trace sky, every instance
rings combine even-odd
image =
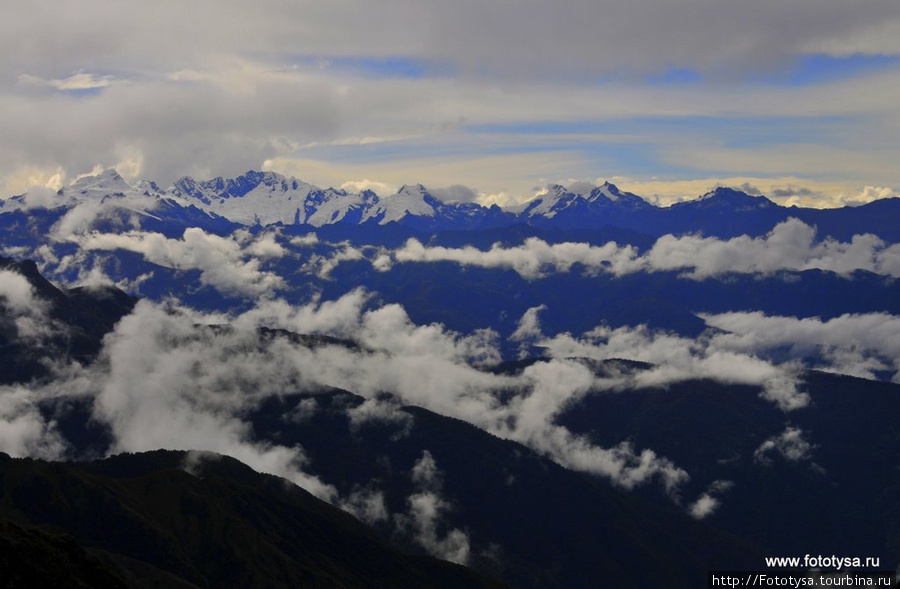
[[[695,197],[718,185],[735,186],[783,204],[829,207],[894,196],[900,191],[900,100],[900,7],[895,0],[757,0],[512,0],[447,2],[392,0],[351,1],[123,0],[0,0],[0,198],[39,186],[59,188],[90,172],[115,167],[127,180],[150,179],[166,187],[179,177],[232,177],[253,169],[273,170],[324,187],[370,188],[387,195],[406,183],[422,183],[432,188],[468,187],[481,203],[513,204],[527,200],[548,184],[609,181],[661,205]]]

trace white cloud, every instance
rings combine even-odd
[[[33,287],[28,280],[21,274],[11,270],[0,270],[0,298],[5,304],[9,310],[18,315],[29,314],[43,307],[43,302],[36,298]]]
[[[45,420],[35,403],[31,391],[21,387],[2,387],[0,391],[0,452],[4,452],[14,457],[33,457],[54,460],[62,459],[67,444],[56,429],[54,422]]]
[[[404,246],[391,254],[397,263],[452,261],[462,264],[491,268],[509,268],[529,279],[537,279],[554,272],[568,272],[577,263],[593,271],[608,268],[610,272],[619,274],[637,270],[636,262],[637,250],[631,246],[619,246],[612,242],[602,246],[595,246],[584,243],[573,243],[549,244],[537,238],[528,238],[523,245],[507,248],[496,244],[486,251],[479,250],[471,246],[460,248],[449,248],[441,246],[425,246],[415,239],[408,240]]]
[[[841,168],[858,184],[894,185],[895,150],[882,156],[897,121],[896,80],[888,76],[856,76],[848,83],[822,83],[786,88],[759,82],[760,74],[784,74],[809,53],[897,55],[896,10],[889,0],[871,0],[851,6],[836,0],[805,0],[723,4],[714,0],[636,1],[619,5],[573,0],[559,6],[546,0],[524,0],[513,7],[479,2],[410,4],[396,0],[369,3],[335,2],[318,5],[266,2],[250,7],[235,0],[193,2],[187,16],[182,5],[166,0],[147,6],[90,0],[65,8],[45,0],[15,6],[0,27],[0,132],[7,146],[0,149],[0,166],[14,176],[21,169],[61,169],[68,178],[100,165],[131,161],[144,174],[165,184],[182,174],[233,175],[273,160],[275,166],[317,161],[332,169],[311,181],[339,185],[351,179],[391,185],[420,181],[433,186],[474,185],[489,195],[515,194],[521,200],[537,177],[586,177],[602,167],[611,173],[633,173],[638,165],[573,145],[574,140],[552,143],[532,136],[502,137],[485,165],[474,153],[489,133],[456,134],[452,129],[467,125],[563,121],[567,123],[645,117],[678,122],[681,116],[704,116],[719,121],[765,116],[823,117],[815,131],[795,140],[826,147],[814,157],[788,157],[795,146],[764,146],[750,166],[747,150],[718,149],[733,143],[718,124],[704,133],[709,144],[696,151],[684,128],[632,133],[648,150],[688,159],[694,171],[707,168],[706,155],[723,168],[762,171],[799,165],[811,180]],[[706,83],[646,85],[645,77],[674,69],[704,74]],[[422,70],[421,77],[391,70],[392,59]],[[833,119],[850,115],[855,133],[840,133]],[[426,167],[409,161],[408,152],[429,157]],[[862,145],[851,166],[841,165],[854,151],[853,140]],[[160,30],[168,31],[168,42],[159,42]],[[346,168],[368,166],[364,175]],[[883,145],[866,145],[881,135]],[[393,155],[398,144],[408,153]]]
[[[255,307],[235,318],[234,325],[241,329],[252,329],[258,326],[286,329],[298,333],[306,333],[325,334],[347,338],[353,337],[358,333],[360,316],[371,295],[361,288],[357,288],[335,300],[321,301],[317,300],[303,306],[292,306],[282,299],[259,301]]]
[[[55,333],[58,329],[55,323],[48,315],[50,303],[36,295],[33,287],[26,277],[12,270],[0,270],[0,309],[5,307],[9,317],[15,327],[16,336],[32,344],[38,344],[43,339]]]
[[[65,78],[45,80],[38,77],[25,74],[20,75],[18,79],[19,83],[27,85],[42,85],[51,86],[57,89],[68,91],[87,90],[103,88],[107,87],[115,81],[115,77],[110,75],[100,75],[93,73],[81,71],[77,71]]]
[[[319,242],[317,234],[313,233],[308,233],[308,234],[291,238],[290,243],[295,246],[302,247],[306,247],[315,245]]]
[[[548,307],[542,304],[538,306],[529,308],[521,318],[515,331],[511,334],[510,339],[513,341],[526,341],[541,336],[542,334],[539,317],[539,313]]]
[[[785,411],[799,410],[811,400],[798,383],[800,361],[816,346],[825,346],[824,361],[833,369],[853,363],[839,346],[839,334],[852,339],[859,334],[859,362],[877,353],[885,364],[899,357],[896,319],[889,316],[849,316],[828,322],[740,313],[703,316],[710,326],[725,331],[710,331],[695,339],[642,328],[599,327],[581,335],[559,334],[550,338],[541,333],[537,307],[523,318],[527,339],[548,349],[549,359],[530,365],[518,374],[493,374],[476,366],[499,361],[497,334],[485,330],[460,335],[439,324],[415,325],[398,304],[372,308],[372,297],[360,288],[334,300],[294,307],[281,300],[264,300],[237,317],[214,316],[142,302],[107,338],[102,361],[87,369],[60,370],[58,381],[18,395],[31,404],[34,395],[88,395],[96,398],[96,419],[111,426],[117,450],[137,451],[165,447],[202,450],[232,455],[257,469],[282,475],[325,497],[337,500],[333,488],[308,474],[316,469],[301,448],[256,441],[243,415],[265,397],[336,387],[363,396],[363,403],[348,413],[354,427],[363,427],[371,419],[397,424],[398,436],[410,428],[410,417],[399,409],[401,404],[415,405],[468,422],[492,434],[524,444],[568,468],[599,475],[626,489],[656,481],[676,500],[689,473],[649,448],[637,448],[626,441],[604,448],[556,423],[557,417],[590,394],[655,387],[698,377],[759,386],[761,395]],[[43,451],[26,441],[48,428],[28,410],[7,411],[7,446],[20,452]],[[260,342],[256,329],[260,326],[352,338],[357,345],[324,342],[310,348],[276,337]],[[647,369],[596,376],[583,362],[569,358],[628,358],[653,364]],[[443,499],[423,493],[409,503],[411,526],[424,526],[444,509]],[[363,517],[381,517],[376,495],[364,493],[343,499]],[[803,449],[789,435],[760,451],[765,457],[783,446],[789,457]],[[709,491],[690,508],[700,514],[709,514],[719,499]],[[765,359],[768,349],[790,350],[788,364],[775,364]],[[463,543],[458,536],[443,551],[461,559]],[[427,462],[421,462],[414,477],[432,481]],[[232,328],[203,329],[194,325],[231,322]],[[316,409],[310,404],[294,417],[301,418]],[[396,401],[382,396],[384,390],[396,395]],[[436,547],[445,537],[433,536]]]
[[[413,420],[411,415],[401,410],[402,404],[395,398],[374,397],[364,400],[360,405],[348,409],[347,413],[350,423],[350,431],[357,431],[367,423],[374,422],[381,424],[389,423],[398,427],[398,431],[391,438],[398,439],[408,435],[413,424]]]
[[[159,448],[216,452],[234,457],[259,471],[284,477],[322,498],[333,499],[336,495],[334,489],[302,471],[307,460],[302,448],[280,446],[252,440],[250,426],[239,418],[241,410],[262,398],[289,390],[290,374],[269,371],[273,360],[264,349],[259,349],[255,332],[236,332],[225,334],[195,329],[193,318],[173,314],[141,301],[132,314],[121,321],[105,343],[104,362],[97,366],[95,418],[110,426],[114,437],[113,452],[142,451]]]
[[[594,386],[610,390],[622,390],[651,387],[665,387],[673,383],[693,379],[712,379],[723,383],[756,385],[761,387],[761,396],[777,405],[784,411],[800,409],[808,405],[810,399],[807,394],[798,389],[798,370],[795,364],[776,365],[757,356],[754,349],[734,349],[717,334],[705,334],[698,338],[687,338],[661,331],[650,330],[645,326],[612,328],[601,326],[576,337],[568,333],[537,339],[535,344],[545,348],[552,357],[559,358],[579,357],[601,360],[622,358],[649,363],[652,367],[631,373],[600,379]]]
[[[407,498],[408,513],[394,516],[399,528],[412,535],[414,540],[434,556],[459,564],[465,564],[469,561],[470,547],[468,535],[461,529],[449,529],[442,533],[441,527],[447,527],[442,521],[453,506],[441,495],[443,485],[440,472],[430,452],[426,450],[420,459],[415,463],[411,472],[411,479],[419,490]]]
[[[601,475],[628,489],[658,479],[674,497],[687,474],[649,449],[636,450],[626,443],[605,450],[553,423],[555,416],[587,393],[595,383],[591,373],[578,363],[556,360],[531,366],[518,376],[497,375],[477,369],[474,365],[499,361],[496,334],[480,330],[466,336],[446,330],[442,325],[414,325],[400,306],[393,305],[364,311],[368,298],[363,291],[354,291],[335,301],[317,302],[296,309],[278,301],[262,301],[258,307],[233,319],[233,330],[197,331],[192,325],[224,322],[227,318],[168,311],[143,301],[106,341],[105,362],[97,365],[98,374],[59,388],[97,396],[97,419],[112,426],[118,450],[134,450],[176,446],[230,454],[257,468],[301,481],[327,495],[329,491],[303,474],[303,450],[254,443],[240,414],[261,399],[288,390],[313,392],[324,387],[337,387],[363,396],[365,401],[348,415],[357,428],[373,419],[398,425],[399,436],[410,428],[409,416],[399,410],[399,403],[382,398],[383,391],[392,391],[403,404],[412,404],[467,421],[496,435],[520,441],[567,467]],[[361,347],[327,343],[309,348],[276,337],[259,346],[256,326],[285,328],[297,332],[352,336]]]
[[[387,196],[396,193],[400,186],[367,179],[362,180],[350,181],[343,182],[340,187],[341,189],[357,193],[367,190],[371,190],[380,196]]]
[[[697,500],[688,507],[688,513],[695,519],[703,519],[713,514],[719,507],[721,503],[720,496],[732,487],[733,483],[729,481],[718,480],[713,482],[707,490],[699,496]]]
[[[756,238],[741,236],[725,241],[713,238],[662,236],[646,255],[647,266],[655,270],[685,270],[688,277],[699,279],[730,273],[770,274],[783,270],[796,270],[820,269],[847,276],[858,269],[893,276],[900,267],[900,248],[887,245],[875,235],[855,235],[849,243],[828,239],[815,242],[816,230],[795,218],[778,224],[767,236]]]
[[[776,351],[798,360],[812,358],[811,367],[871,379],[878,377],[877,372],[890,372],[894,382],[900,382],[900,317],[884,313],[846,314],[830,319],[768,316],[760,312],[734,312],[730,313],[700,315],[708,325],[726,331],[715,337],[717,345],[740,353],[764,354]]]
[[[357,488],[347,497],[341,500],[339,504],[340,508],[350,513],[362,521],[370,525],[385,521],[390,517],[386,506],[383,492],[375,489],[361,488]]]
[[[340,245],[340,249],[328,256],[324,256],[317,254],[312,254],[301,268],[301,271],[317,275],[320,279],[329,279],[332,271],[343,262],[365,260],[366,258],[364,251],[379,251],[381,248],[371,248],[373,247],[359,248],[349,244]]]
[[[633,245],[620,246],[614,242],[599,246],[582,243],[549,244],[538,238],[528,238],[521,246],[507,247],[495,243],[489,250],[480,250],[474,247],[450,248],[442,246],[427,246],[415,239],[409,239],[401,248],[391,251],[379,249],[376,270],[387,271],[395,264],[410,263],[455,262],[461,265],[513,270],[527,280],[537,280],[555,273],[565,273],[581,267],[586,274],[606,273],[617,276],[640,272],[681,271],[684,278],[699,280],[731,274],[749,274],[770,275],[782,271],[799,271],[818,269],[833,272],[846,277],[859,270],[900,278],[900,245],[889,245],[872,234],[855,235],[850,242],[841,242],[831,238],[816,241],[816,229],[792,217],[777,225],[765,236],[758,237],[740,236],[726,240],[713,237],[664,235],[657,240],[651,249],[641,256]],[[333,257],[335,264],[347,258],[343,253]]]
[[[282,286],[282,279],[273,273],[261,270],[260,258],[280,257],[285,251],[268,235],[263,235],[242,247],[238,236],[221,237],[193,227],[185,230],[182,239],[168,238],[158,233],[131,231],[118,234],[89,233],[76,239],[83,251],[122,249],[141,253],[148,262],[180,270],[200,269],[200,282],[212,286],[227,294],[237,294],[245,296],[260,296]]]
[[[804,438],[805,432],[797,427],[787,426],[783,432],[764,441],[754,452],[754,460],[761,464],[767,465],[772,463],[771,453],[777,453],[786,461],[797,462],[810,459],[814,446]]]
[[[462,185],[457,184],[442,188],[429,188],[429,192],[437,198],[445,202],[475,202],[479,200],[479,195],[474,189]]]
[[[816,48],[837,52],[843,46],[895,52],[896,44],[885,43],[898,18],[891,2],[873,0],[851,7],[834,0],[822,1],[800,0],[789,7],[770,0],[750,5],[730,5],[725,13],[713,0],[697,2],[677,0],[663,7],[650,0],[641,0],[617,7],[576,0],[559,7],[544,0],[528,0],[511,7],[466,1],[450,7],[439,4],[415,5],[391,0],[370,4],[340,2],[314,6],[267,3],[252,8],[234,0],[196,3],[187,19],[176,2],[164,1],[153,7],[121,6],[102,0],[92,0],[72,9],[41,2],[17,8],[1,31],[4,40],[0,47],[11,62],[70,73],[85,63],[99,63],[106,67],[137,62],[154,66],[179,64],[171,70],[192,70],[224,55],[273,54],[318,57],[310,64],[295,62],[299,68],[327,69],[335,65],[331,57],[367,55],[376,57],[414,55],[456,66],[466,72],[521,76],[581,72],[592,75],[623,70],[654,70],[672,66],[715,70],[726,68],[744,71],[781,65],[792,56]],[[171,43],[158,43],[157,31],[168,28],[172,33]]]

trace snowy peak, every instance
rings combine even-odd
[[[175,182],[171,191],[180,196],[191,196],[203,202],[219,199],[239,198],[246,196],[252,192],[266,189],[269,193],[307,190],[316,188],[293,178],[288,178],[273,172],[260,172],[250,171],[245,174],[232,179],[226,179],[220,176],[206,181],[199,182],[190,177],[184,177]]]
[[[288,178],[273,172],[250,172],[232,179],[219,177],[206,181],[198,182],[189,176],[178,180],[169,191],[172,197],[197,206],[206,211],[245,225],[265,225],[277,223],[289,224],[306,222],[310,212],[305,203],[312,193],[321,193],[321,189],[293,178]]]
[[[754,196],[744,192],[730,188],[720,186],[706,193],[694,201],[688,201],[676,204],[681,205],[689,205],[704,208],[732,208],[736,210],[754,210],[775,207],[777,206],[774,202],[763,196]]]
[[[754,196],[731,188],[719,187],[692,201],[687,201],[662,209],[608,182],[598,186],[583,181],[568,187],[554,183],[529,202],[503,210],[495,206],[488,208],[476,202],[443,202],[421,184],[405,184],[394,194],[382,198],[369,190],[357,193],[335,188],[322,189],[297,179],[272,172],[250,171],[235,178],[218,177],[203,181],[184,176],[164,191],[151,181],[140,181],[132,186],[111,168],[98,175],[82,177],[56,194],[46,189],[35,189],[33,193],[0,200],[0,213],[31,208],[73,207],[86,202],[136,212],[160,211],[161,216],[199,219],[208,217],[217,223],[233,223],[248,226],[286,225],[377,224],[383,225],[394,222],[422,231],[445,229],[457,230],[502,227],[522,223],[540,227],[575,228],[581,229],[608,226],[625,227],[639,231],[679,231],[704,226],[704,219],[746,213],[742,218],[759,217],[761,226],[785,215],[786,210],[763,196]]]
[[[133,191],[132,187],[113,169],[108,169],[95,176],[85,176],[78,179],[71,185],[60,190],[59,194],[70,199],[85,200],[98,200],[109,197],[121,197]]]
[[[262,172],[250,171],[233,179],[224,180],[219,177],[210,182],[214,184],[220,198],[229,198],[242,197],[255,190],[267,188],[271,192],[282,192],[295,191],[300,188],[301,183],[295,179],[290,182],[282,175],[272,172]]]
[[[421,184],[403,185],[396,194],[391,197],[395,199],[413,204],[424,202],[433,209],[439,208],[442,203],[435,197]]]
[[[146,196],[158,197],[164,192],[155,182],[146,180],[139,180],[133,187],[134,190]]]
[[[553,218],[561,211],[567,209],[579,200],[584,201],[584,196],[570,192],[562,185],[555,184],[547,187],[546,192],[540,195],[531,201],[521,214],[525,218],[540,217]]]
[[[191,177],[186,176],[177,180],[168,191],[172,196],[188,200],[195,199],[205,204],[210,204],[211,199],[198,182]]]
[[[521,214],[524,219],[553,219],[560,216],[586,222],[592,218],[598,218],[621,211],[652,208],[652,206],[637,195],[621,191],[613,184],[606,182],[602,186],[580,186],[570,189],[560,185],[548,186],[545,193],[531,201]]]
[[[311,192],[307,197],[304,205],[305,223],[319,227],[340,222],[347,223],[361,223],[364,213],[379,202],[378,196],[370,190],[365,190],[358,194],[350,193],[346,191],[330,188],[323,191],[319,190]]]
[[[623,192],[616,186],[608,181],[592,190],[587,200],[591,202],[599,203],[614,204],[619,207],[634,208],[644,208],[652,206],[639,196],[628,192]]]
[[[443,204],[431,194],[427,190],[422,184],[404,185],[396,193],[378,201],[366,213],[363,220],[373,220],[382,225],[392,222],[398,222],[409,216],[433,218],[444,208]]]

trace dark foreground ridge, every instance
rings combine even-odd
[[[51,463],[0,454],[0,522],[0,577],[18,587],[34,586],[38,582],[54,586],[246,588],[498,588],[502,585],[458,565],[424,556],[409,555],[396,550],[353,517],[277,477],[259,474],[232,458],[205,453],[195,460],[185,452],[158,451],[140,454],[122,455],[91,463]]]

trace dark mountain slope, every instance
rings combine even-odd
[[[720,494],[721,505],[708,519],[709,523],[764,547],[769,554],[781,555],[814,553],[881,557],[883,567],[893,567],[900,559],[900,512],[895,503],[900,487],[900,475],[894,466],[900,458],[900,431],[895,423],[900,406],[900,385],[818,372],[806,372],[802,388],[810,395],[810,406],[785,414],[759,396],[760,388],[700,380],[677,383],[663,389],[650,389],[589,395],[561,416],[558,422],[605,445],[629,436],[636,445],[651,447],[687,470],[692,476],[689,493],[699,494],[715,481],[729,481],[730,487]]]
[[[187,453],[161,451],[135,455],[123,455],[93,463],[53,463],[0,456],[0,517],[18,526],[39,526],[44,532],[64,532],[71,535],[80,545],[114,565],[120,578],[155,580],[168,587],[174,577],[179,583],[211,588],[296,587],[358,587],[411,588],[494,587],[500,586],[459,566],[425,557],[406,556],[394,550],[356,519],[279,478],[259,474],[227,456],[207,455],[191,463],[191,474],[183,470],[189,459]],[[38,560],[45,548],[38,544],[31,555]]]
[[[97,558],[87,552],[69,536],[48,533],[37,529],[27,529],[5,521],[0,522],[0,587],[11,589],[53,587],[125,589],[127,586],[116,573]]]
[[[13,311],[8,307],[4,298],[0,296],[0,383],[24,382],[47,375],[46,359],[64,360],[69,359],[85,362],[92,360],[100,350],[103,336],[114,328],[115,324],[133,309],[137,299],[113,287],[62,289],[58,288],[41,275],[35,263],[29,260],[20,262],[0,256],[0,269],[21,274],[32,287],[36,308],[28,310],[45,331],[41,338],[25,341],[19,336]]]
[[[465,529],[471,543],[472,566],[505,580],[516,587],[577,588],[697,587],[710,569],[760,566],[761,554],[751,546],[692,519],[672,505],[656,506],[593,476],[569,471],[519,444],[497,438],[469,424],[415,407],[405,407],[390,420],[351,424],[346,409],[360,405],[363,399],[339,390],[308,397],[298,395],[269,400],[251,418],[258,439],[276,439],[283,444],[301,443],[310,459],[310,470],[337,487],[343,495],[362,488],[376,488],[383,492],[388,512],[399,515],[407,510],[409,497],[420,491],[409,476],[414,466],[427,450],[442,474],[442,498],[450,505],[440,529]],[[302,423],[289,419],[304,401],[305,417]],[[388,535],[396,533],[390,519],[375,527]],[[315,399],[316,411],[309,413],[309,398]]]

